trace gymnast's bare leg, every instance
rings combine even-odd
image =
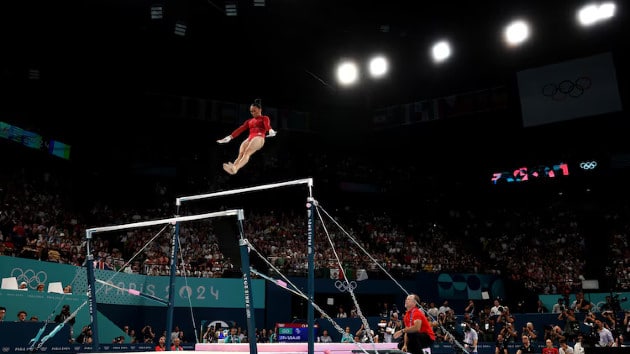
[[[224,164],[224,169],[231,174],[235,174],[243,167],[247,164],[252,154],[259,150],[263,147],[266,139],[260,136],[256,136],[249,139],[245,139],[241,144],[239,150],[239,154],[235,161],[232,163],[227,164],[227,168]]]

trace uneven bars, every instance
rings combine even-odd
[[[86,234],[90,235],[95,232],[113,231],[118,230],[140,227],[157,225],[176,222],[197,220],[201,219],[225,216],[231,216],[238,215],[240,219],[244,216],[243,209],[234,209],[230,210],[187,216],[175,217],[167,219],[139,222],[127,224],[86,229]]]
[[[196,200],[242,193],[282,187],[301,184],[308,184],[308,202],[313,200],[312,194],[313,178],[302,179],[237,189],[198,195],[189,196],[176,198],[176,205],[179,215],[179,210],[182,201]],[[248,329],[252,334],[255,329],[255,324],[253,312],[249,308],[249,304],[253,303],[251,295],[248,289],[251,282],[250,275],[248,249],[243,241],[240,245],[241,251],[242,270],[245,289],[245,298]],[[254,336],[249,336],[250,348],[250,353],[258,354]],[[312,279],[313,269],[312,250],[310,250],[309,267],[309,273]],[[239,222],[241,237],[241,242],[243,239],[243,229],[242,220],[245,219],[241,217]],[[309,291],[312,299],[313,290],[313,286],[309,282]],[[311,243],[312,229],[309,229],[309,246]],[[308,345],[312,348],[313,342],[311,337]],[[311,208],[314,203],[307,203],[307,207]],[[309,316],[309,324],[312,324],[312,316]],[[172,317],[167,323],[168,327],[172,321]],[[309,227],[313,224],[309,218]],[[308,352],[312,353],[314,349],[310,348]],[[309,208],[309,215],[314,215]],[[173,311],[171,306],[168,311]],[[173,277],[173,271],[170,276]],[[312,306],[310,312],[312,315]],[[170,330],[170,326],[166,331]]]
[[[176,198],[176,206],[181,206],[181,201],[186,201],[209,198],[228,195],[243,193],[248,192],[276,188],[286,186],[301,184],[308,184],[309,188],[313,186],[313,178],[305,178],[307,179],[302,179],[284,182],[269,184],[245,188],[224,191],[206,194],[196,195]]]

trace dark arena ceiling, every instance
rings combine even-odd
[[[3,80],[28,76],[31,69],[39,70],[39,79],[48,82],[51,94],[60,94],[58,87],[65,84],[64,94],[96,92],[152,91],[231,99],[263,96],[280,104],[310,107],[347,100],[376,106],[488,87],[511,80],[517,70],[606,51],[617,50],[626,43],[627,14],[624,2],[617,2],[616,17],[606,23],[588,28],[579,28],[576,19],[576,10],[587,2],[571,1],[503,1],[489,0],[477,2],[447,0],[434,2],[391,0],[267,0],[257,7],[254,0],[236,0],[237,16],[227,16],[225,0],[106,0],[58,2],[28,1],[5,3],[2,14]],[[363,63],[374,53],[382,53],[390,59],[390,75],[379,81],[367,80],[352,90],[341,90],[335,82],[334,65],[342,58],[351,58]],[[502,28],[510,21],[519,18],[527,19],[532,27],[532,38],[520,48],[507,48],[502,41]],[[429,48],[437,39],[449,39],[453,47],[453,58],[441,65],[434,65],[429,58]],[[163,8],[163,19],[151,19],[151,8],[157,5]],[[177,24],[186,25],[185,34],[181,36],[174,33]]]
[[[589,152],[605,142],[625,153],[626,130],[613,125],[583,123],[584,135],[570,133],[563,127],[543,137],[536,134],[514,133],[521,128],[516,74],[522,70],[612,51],[622,99],[627,107],[628,87],[628,10],[626,2],[617,1],[615,16],[609,21],[586,28],[579,27],[575,14],[587,1],[495,0],[478,1],[344,0],[266,0],[262,4],[253,0],[235,0],[237,16],[226,15],[227,0],[92,0],[60,2],[23,0],[5,3],[0,13],[0,100],[1,120],[72,144],[74,157],[81,157],[81,147],[99,148],[99,158],[122,159],[127,156],[159,155],[184,156],[186,162],[198,159],[197,153],[218,154],[214,141],[236,127],[231,121],[215,131],[188,125],[181,130],[190,135],[185,146],[168,135],[180,121],[165,124],[136,103],[146,96],[187,97],[249,104],[257,96],[269,107],[324,113],[330,124],[326,129],[348,147],[370,145],[372,149],[388,148],[382,155],[425,153],[438,155],[455,169],[458,165],[452,161],[483,161],[493,156],[519,166],[514,150],[545,152],[550,149]],[[366,133],[371,127],[357,133],[356,126],[373,124],[372,112],[382,108],[495,87],[504,87],[511,96],[510,110],[475,121],[439,122],[440,131],[424,129],[431,124],[401,129],[406,142],[386,132],[373,145]],[[372,54],[383,54],[389,59],[390,73],[377,81],[363,75],[357,87],[345,88],[336,83],[335,66],[342,59],[353,59],[363,67]],[[515,19],[529,21],[532,37],[520,47],[507,47],[502,36],[503,27]],[[434,41],[448,39],[454,52],[447,62],[437,65],[430,59],[430,49]],[[293,138],[302,146],[302,135],[281,133],[276,140],[279,149],[293,149]],[[161,130],[161,135],[140,140],[134,134],[152,127],[147,136]],[[162,8],[162,18],[152,18],[152,10]],[[82,152],[86,160],[95,159],[91,152]],[[171,152],[176,144],[182,151]],[[501,120],[517,122],[500,125]]]
[[[576,14],[584,1],[490,0],[477,2],[446,0],[432,2],[399,0],[266,0],[261,3],[251,0],[235,0],[237,16],[226,15],[227,0],[97,0],[58,2],[24,0],[4,4],[0,16],[2,110],[10,117],[32,118],[38,124],[54,128],[65,121],[80,122],[121,119],[125,124],[152,124],[151,118],[129,108],[140,97],[147,95],[186,96],[246,103],[260,96],[267,106],[309,111],[333,111],[354,110],[360,115],[383,107],[501,86],[514,91],[516,73],[521,70],[605,52],[613,52],[618,66],[620,89],[625,95],[627,71],[627,5],[617,1],[615,16],[610,21],[586,28],[578,26]],[[379,53],[389,57],[390,73],[377,81],[364,76],[356,87],[344,88],[336,84],[335,65],[342,59],[354,59],[364,67],[369,56]],[[531,38],[518,48],[509,48],[503,41],[502,30],[507,23],[516,19],[528,20],[531,26]],[[447,62],[437,65],[430,59],[430,46],[439,39],[447,39],[452,43],[453,55]],[[153,19],[150,12],[157,7],[163,9],[162,18]],[[185,34],[174,33],[184,25]]]

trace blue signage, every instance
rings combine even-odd
[[[139,292],[168,301],[169,276],[149,276],[96,269],[95,273],[96,279],[101,280],[96,285],[96,299],[98,303],[141,306],[155,306],[161,304],[146,297],[133,295]],[[244,308],[245,304],[243,278],[191,278],[177,277],[175,284],[175,307],[191,307]],[[87,294],[87,277],[86,268],[74,266],[6,256],[0,256],[0,269],[2,269],[2,277],[15,277],[18,283],[26,282],[29,289],[34,291],[39,283],[60,282],[64,285],[72,284],[74,294]],[[265,281],[261,279],[252,279],[249,290],[253,292],[253,308],[263,309],[265,302]]]

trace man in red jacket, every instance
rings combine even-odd
[[[402,335],[404,335],[403,341],[399,345],[402,351],[414,354],[423,354],[429,352],[432,345],[436,338],[430,323],[420,308],[420,299],[418,295],[414,294],[409,294],[405,301],[405,307],[407,311],[404,316],[403,321],[404,328],[394,333],[394,339],[398,338]]]

